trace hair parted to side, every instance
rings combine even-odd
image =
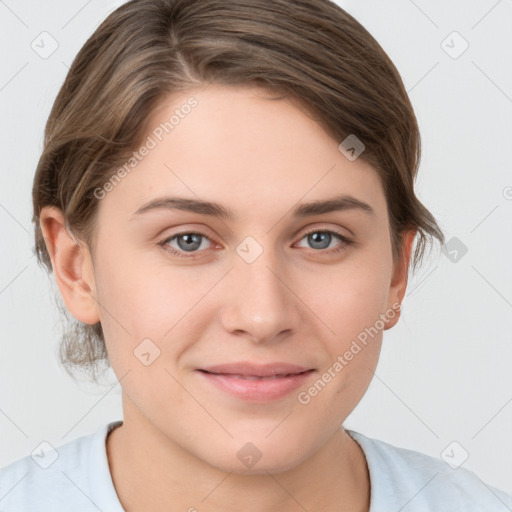
[[[262,86],[288,99],[311,115],[339,143],[352,133],[365,144],[365,149],[360,157],[372,165],[382,180],[388,206],[394,259],[401,254],[403,234],[410,229],[417,230],[413,269],[420,264],[427,245],[435,239],[444,244],[444,237],[435,219],[414,194],[414,184],[420,160],[420,137],[415,115],[398,71],[382,48],[360,23],[330,0],[131,0],[110,14],[79,51],[56,98],[45,129],[44,148],[36,170],[33,186],[33,221],[35,225],[35,250],[38,260],[51,273],[52,265],[41,231],[39,217],[42,207],[55,206],[62,210],[69,229],[79,240],[94,249],[94,229],[98,203],[94,190],[102,186],[133,153],[145,135],[146,123],[153,109],[168,95],[211,83]],[[59,352],[60,361],[71,376],[77,368],[93,371],[102,363],[108,367],[108,357],[100,323],[89,325],[76,322],[64,333]]]

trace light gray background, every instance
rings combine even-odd
[[[510,368],[512,357],[512,176],[510,159],[512,140],[512,1],[345,0],[338,3],[359,20],[383,46],[399,69],[418,117],[423,140],[423,156],[418,183],[419,196],[438,219],[449,241],[454,236],[467,247],[467,253],[453,261],[437,250],[411,280],[401,320],[393,330],[385,333],[382,355],[371,387],[345,425],[366,435],[438,457],[453,440],[458,443],[450,454],[456,459],[466,450],[470,456],[462,465],[476,472],[483,481],[512,493],[512,380]],[[41,149],[45,121],[71,61],[90,34],[121,1],[80,0],[24,1],[0,0],[0,37],[2,61],[0,72],[1,165],[0,220],[3,247],[0,280],[1,335],[0,348],[0,467],[31,452],[43,439],[56,446],[95,431],[101,424],[122,418],[120,388],[113,373],[103,387],[75,384],[58,365],[55,354],[60,334],[60,317],[52,296],[55,290],[32,254],[31,183]],[[56,51],[44,60],[30,46],[50,51],[52,42],[43,30],[59,43]],[[470,47],[455,59],[465,42],[451,32],[457,31]]]

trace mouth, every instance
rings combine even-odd
[[[303,366],[281,362],[262,364],[256,364],[248,362],[232,363],[219,365],[215,365],[198,369],[201,371],[214,374],[233,375],[244,377],[254,377],[258,378],[275,377],[280,377],[292,375],[296,375],[312,370],[310,368]]]
[[[286,377],[290,377],[296,375],[300,375],[307,372],[303,372],[296,374],[278,374],[270,376],[264,376],[248,375],[238,374],[220,373],[210,372],[202,370],[198,370],[213,375],[221,375],[247,380],[273,380]]]
[[[305,382],[315,370],[307,367],[283,363],[274,363],[263,365],[255,365],[251,363],[233,363],[235,364],[220,365],[197,369],[198,373],[211,385],[238,399],[253,402],[267,402],[285,397]]]

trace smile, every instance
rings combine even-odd
[[[278,363],[259,366],[248,363],[236,363],[199,369],[197,371],[208,384],[239,400],[264,403],[280,399],[285,397],[305,383],[305,382],[315,370],[304,367],[282,363]]]

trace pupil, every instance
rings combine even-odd
[[[313,244],[320,243],[321,245],[322,241],[321,238],[324,238],[324,243],[326,238],[327,240],[327,246],[321,247],[322,248],[326,248],[329,244],[330,238],[328,237],[332,236],[328,233],[321,232],[317,232],[310,235]]]
[[[181,248],[186,250],[191,248],[196,249],[198,248],[200,244],[199,235],[195,234],[184,234],[186,235],[181,235],[178,239],[178,244],[179,244]],[[181,243],[180,243],[183,239],[185,242],[183,247]],[[194,245],[195,243],[198,247],[193,247]]]

